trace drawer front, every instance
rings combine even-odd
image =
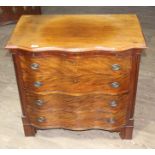
[[[73,56],[67,57],[63,56],[59,56],[51,55],[53,56],[43,57],[44,58],[25,56],[19,56],[20,62],[22,68],[23,74],[23,76],[27,79],[30,77],[36,77],[41,76],[43,75],[47,77],[51,77],[54,75],[63,77],[65,75],[71,76],[72,75],[76,76],[91,75],[89,76],[96,74],[110,76],[117,78],[122,76],[125,74],[129,74],[131,67],[131,56],[126,56],[122,57],[114,56],[97,55],[87,56]]]
[[[128,104],[129,100],[129,95],[127,94],[125,94],[117,96],[113,95],[114,96],[109,95],[97,94],[90,94],[78,96],[75,96],[63,94],[50,94],[48,95],[32,94],[27,93],[29,94],[26,94],[27,102],[27,106],[28,108],[32,108],[33,110],[46,111],[50,110],[55,111],[60,111],[73,112],[73,111],[78,113],[83,112],[96,111],[100,113],[101,112],[117,113],[120,111],[126,111],[127,109]]]
[[[99,76],[95,75],[90,77],[91,76],[85,76],[87,75],[80,77],[65,77],[67,76],[59,77],[54,75],[51,77],[46,78],[46,77],[42,75],[42,77],[35,79],[33,79],[33,77],[28,80],[25,80],[24,82],[24,86],[27,92],[47,92],[45,93],[54,92],[59,92],[74,93],[78,94],[79,93],[86,93],[99,92],[111,94],[116,94],[128,92],[129,87],[129,83],[130,77],[128,76],[120,77],[122,78],[111,79],[107,77],[105,79],[103,76]]]
[[[83,112],[79,113],[75,112],[57,111],[51,111],[53,110],[46,112],[38,112],[34,111],[31,109],[28,110],[31,124],[36,127],[41,128],[64,128],[76,130],[93,129],[94,128],[109,130],[115,130],[115,129],[123,127],[124,124],[125,126],[126,121],[124,112],[121,112],[117,114],[107,113],[99,113],[95,111],[91,112]]]

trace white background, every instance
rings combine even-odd
[[[0,0],[0,5],[7,6],[7,5],[14,6],[151,6],[155,5],[155,0]]]

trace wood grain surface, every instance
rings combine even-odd
[[[57,93],[72,93],[76,94],[80,93],[101,92],[113,94],[124,93],[128,91],[129,82],[130,78],[131,60],[131,56],[118,57],[116,56],[108,56],[104,57],[104,55],[100,55],[96,56],[95,55],[86,58],[82,56],[76,56],[68,58],[59,56],[50,56],[45,58],[41,58],[35,57],[35,58],[28,56],[19,56],[20,63],[22,70],[24,85],[26,91],[35,92],[49,93],[49,92],[53,91]],[[117,88],[114,88],[110,85],[114,82],[118,82],[121,86]],[[113,70],[112,67],[113,64],[117,64],[120,65],[120,70]],[[31,66],[33,63],[36,63],[40,66],[36,69],[32,69]],[[36,81],[43,84],[39,87],[34,87]]]
[[[32,79],[34,78],[29,79],[24,82],[24,86],[27,92],[38,92],[48,94],[51,92],[58,93],[69,93],[77,95],[83,93],[87,94],[88,93],[98,92],[102,92],[106,94],[111,94],[115,95],[120,93],[124,93],[129,91],[129,85],[130,77],[126,75],[124,77],[108,79],[107,76],[95,75],[87,75],[79,77],[70,76],[72,77],[66,76],[57,76],[53,75],[53,77],[47,77],[47,78],[43,76],[42,77],[41,79]],[[117,88],[113,88],[111,84],[115,82],[118,82],[120,86]],[[39,87],[36,87],[34,86],[36,82],[39,82],[43,85]]]
[[[80,112],[82,111],[72,111],[68,112],[64,111],[54,111],[50,110],[45,112],[41,111],[36,111],[31,109],[27,109],[28,113],[29,111],[30,124],[36,127],[41,128],[45,128],[43,129],[50,128],[63,128],[75,130],[95,129],[95,128],[109,130],[115,130],[119,128],[123,128],[126,122],[126,111],[120,111],[120,112],[116,114],[111,113],[107,113],[100,111],[100,112],[93,110],[95,111]],[[37,119],[41,117],[45,119],[44,120],[43,122],[39,122]],[[112,123],[111,121],[112,119]]]
[[[34,136],[37,129],[61,128],[73,130],[101,129],[120,132],[121,139],[131,139],[132,137],[133,125],[134,121],[131,114],[134,109],[134,102],[133,98],[135,95],[136,82],[135,78],[138,76],[136,67],[140,63],[135,59],[136,55],[140,55],[141,50],[132,49],[120,53],[94,52],[73,53],[71,52],[56,52],[51,53],[46,51],[35,54],[35,52],[27,53],[22,50],[12,50],[14,57],[14,61],[16,65],[16,70],[19,76],[17,79],[19,83],[19,90],[21,91],[22,97],[23,113],[25,114],[22,119],[26,136]],[[121,85],[117,88],[110,87],[113,82],[117,82]],[[121,67],[117,70],[112,70],[112,64],[116,64]],[[39,88],[33,85],[38,81],[42,82],[42,84]],[[117,101],[117,106],[112,107],[110,104],[113,100]],[[38,100],[43,100],[43,104],[41,106],[35,103]],[[32,67],[33,63],[37,64],[37,68]]]
[[[64,51],[79,52],[96,50],[121,52],[121,51],[133,48],[146,48],[145,42],[143,36],[139,22],[135,14],[130,14],[114,14],[112,15],[32,15],[22,16],[19,21],[11,37],[6,46],[6,48],[11,49],[23,49],[28,52],[32,51],[36,52],[45,51],[51,51],[55,50]]]
[[[38,94],[26,93],[26,107],[28,107],[37,111],[37,110],[46,111],[51,110],[55,111],[60,110],[68,112],[74,111],[85,112],[92,111],[97,110],[95,111],[101,112],[116,113],[120,111],[121,110],[126,111],[129,101],[129,96],[128,94],[114,95],[95,94],[91,94],[76,96],[60,94],[54,94],[44,95]],[[42,101],[42,104],[40,105],[36,104],[37,99]],[[112,106],[112,101],[114,101],[116,102],[116,106]]]
[[[73,75],[77,76],[93,74],[98,74],[103,75],[110,76],[109,78],[113,77],[117,78],[130,73],[131,67],[131,55],[120,56],[115,54],[108,56],[109,55],[98,54],[90,55],[88,54],[87,56],[81,55],[75,55],[71,56],[63,55],[52,55],[45,57],[35,56],[35,57],[27,55],[23,55],[19,56],[19,62],[21,66],[24,78],[26,79],[33,76],[34,77],[39,78],[43,75],[51,77],[54,75],[64,76],[65,75]],[[120,70],[115,71],[111,69],[113,64],[117,64],[120,65]],[[38,69],[34,70],[31,69],[31,65],[36,62],[39,66]]]

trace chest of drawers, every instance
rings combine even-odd
[[[11,51],[15,68],[20,97],[23,116],[22,117],[25,134],[25,136],[34,136],[37,130],[42,129],[60,128],[74,130],[101,129],[115,132],[119,132],[122,139],[131,139],[132,135],[134,118],[133,118],[135,102],[140,56],[142,49],[146,48],[145,43],[137,17],[134,15],[54,15],[35,15],[31,16],[22,16],[17,25],[6,47]]]

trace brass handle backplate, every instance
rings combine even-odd
[[[118,82],[112,82],[111,85],[112,88],[116,88],[120,87],[120,83]]]
[[[113,107],[117,107],[117,101],[116,100],[112,100],[111,102],[110,100],[110,106]]]
[[[39,68],[39,64],[35,63],[32,63],[31,65],[31,69],[35,70]]]
[[[42,117],[38,117],[37,120],[36,118],[37,122],[42,123],[46,121],[46,118],[41,116]]]
[[[38,100],[35,101],[35,104],[38,106],[42,106],[44,104],[43,100],[38,99]]]
[[[117,71],[121,69],[121,66],[118,64],[113,64],[112,66],[112,70]]]
[[[42,86],[43,85],[42,82],[38,81],[36,81],[35,83],[34,81],[34,86],[38,88]]]

